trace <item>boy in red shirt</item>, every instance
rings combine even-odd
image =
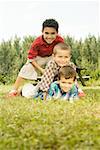
[[[37,71],[41,72],[43,75],[44,70],[43,66],[45,66],[49,60],[50,60],[52,56],[52,52],[54,47],[57,43],[64,42],[64,39],[58,35],[58,31],[59,25],[57,21],[53,19],[47,19],[43,22],[42,27],[42,35],[37,38],[32,44],[30,50],[28,52],[28,58],[26,63],[21,69],[15,82],[13,89],[9,92],[8,96],[10,96],[10,97],[18,95],[18,90],[20,86],[25,79],[32,80],[36,80],[38,75],[37,76]]]

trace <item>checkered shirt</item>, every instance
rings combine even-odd
[[[54,60],[53,60],[49,61],[49,62],[46,67],[45,70],[45,71],[40,82],[38,83],[39,89],[43,91],[43,92],[47,92],[50,86],[50,85],[53,81],[55,76],[57,75],[60,68]]]
[[[57,66],[59,65],[53,60],[51,60],[50,62],[49,60],[49,64],[48,62],[46,69],[45,67],[45,71],[43,75],[41,80],[37,85],[41,91],[46,92],[49,90],[50,85],[54,80],[54,78],[58,75],[60,67],[61,66]],[[71,62],[68,64],[71,65],[74,69],[75,67],[75,65]]]

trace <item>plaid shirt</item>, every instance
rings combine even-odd
[[[50,85],[54,80],[54,78],[58,75],[60,67],[59,65],[58,67],[58,65],[52,58],[51,62],[50,60],[45,69],[45,71],[43,75],[41,80],[37,85],[41,91],[46,92],[49,90]],[[71,62],[68,64],[75,68],[75,65]]]
[[[60,68],[54,60],[53,60],[49,61],[49,62],[46,67],[45,70],[45,71],[40,82],[38,83],[39,89],[43,91],[43,92],[47,92],[50,86],[50,85],[53,81],[55,76],[57,75]]]

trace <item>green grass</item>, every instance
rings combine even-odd
[[[0,150],[99,150],[100,148],[100,93],[100,89],[85,89],[85,92],[87,96],[79,101],[72,103],[65,101],[49,101],[45,102],[40,100],[37,101],[32,99],[27,99],[20,97],[15,98],[11,99],[3,98],[6,92],[9,90],[10,86],[0,86],[0,142]]]

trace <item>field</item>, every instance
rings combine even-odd
[[[91,89],[84,89],[85,93],[86,93],[86,97],[72,103],[65,101],[60,100],[46,101],[46,102],[39,100],[38,101],[31,99],[26,99],[22,97],[18,97],[11,99],[5,98],[5,92],[6,94],[11,86],[5,86],[1,85],[0,88],[0,150],[99,150],[100,148],[100,88]]]

